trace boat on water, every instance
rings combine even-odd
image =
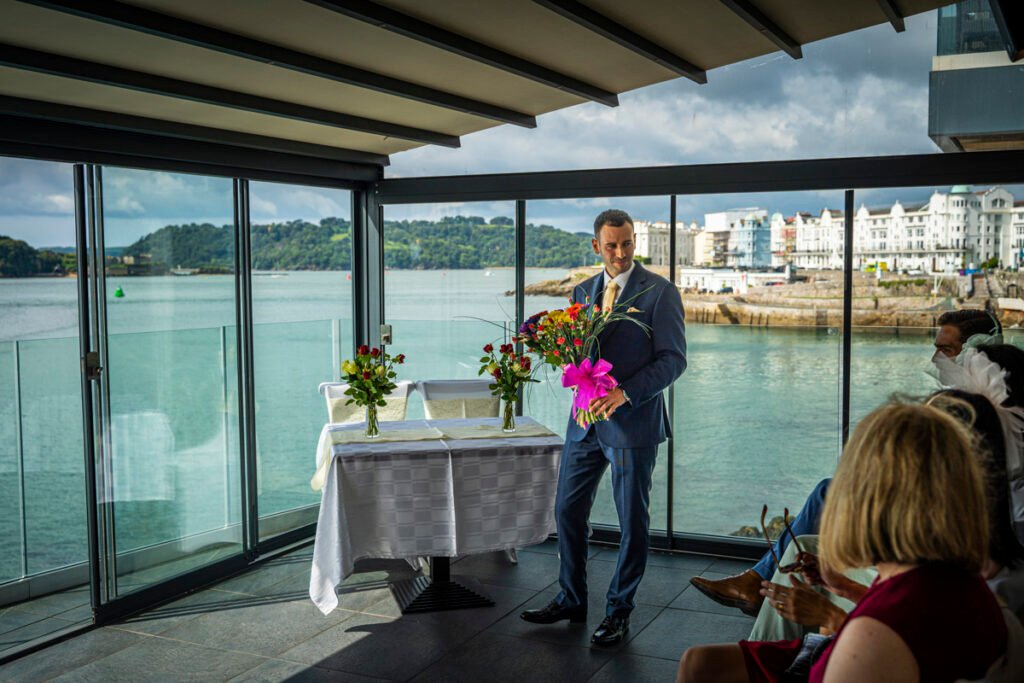
[[[171,269],[170,273],[175,276],[192,276],[196,274],[199,269],[195,268],[185,268],[178,266]]]

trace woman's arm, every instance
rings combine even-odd
[[[861,683],[868,681],[879,683],[918,683],[920,676],[919,666],[909,648],[896,632],[881,622],[869,617],[856,617],[847,623],[842,633],[838,638],[829,657],[823,679],[825,683]]]

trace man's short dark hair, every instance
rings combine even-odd
[[[959,330],[961,343],[965,342],[972,336],[976,334],[1002,334],[1002,328],[997,318],[986,310],[962,310],[946,312],[937,319],[938,326],[950,325],[955,327]]]
[[[595,239],[600,239],[600,232],[602,227],[607,224],[613,227],[621,227],[628,223],[632,229],[635,226],[629,214],[624,211],[616,209],[609,209],[600,213],[595,220],[594,225],[594,229]]]

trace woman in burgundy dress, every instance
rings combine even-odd
[[[874,411],[858,425],[841,458],[822,519],[821,564],[826,580],[848,568],[875,565],[880,574],[810,669],[811,683],[885,681],[941,683],[980,678],[1006,650],[1007,632],[998,604],[979,573],[987,558],[989,529],[983,475],[966,428],[947,413],[932,406],[888,404]],[[751,642],[690,648],[681,658],[677,680],[683,683],[710,681],[762,682],[797,680],[787,673],[801,649],[801,640],[761,643]]]

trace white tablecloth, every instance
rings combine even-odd
[[[553,510],[562,440],[557,435],[454,439],[446,438],[423,441],[333,443],[329,433],[336,430],[362,430],[364,425],[330,425],[325,425],[318,447],[318,464],[329,446],[333,460],[324,485],[315,542],[310,584],[310,598],[325,615],[338,606],[336,588],[352,571],[356,561],[363,558],[407,558],[419,556],[453,556],[522,547],[544,541],[555,529]],[[443,433],[446,428],[501,424],[498,418],[392,422],[382,424],[382,430],[435,428]],[[531,418],[516,418],[522,426],[537,425]]]

